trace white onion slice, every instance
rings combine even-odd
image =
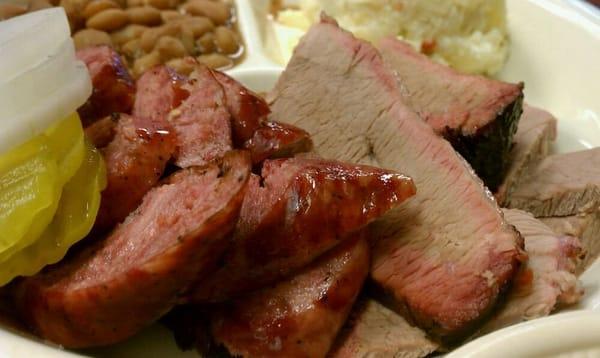
[[[58,7],[45,10],[37,11],[0,22],[0,85],[16,77],[45,61],[47,55],[55,52],[64,41],[70,38],[69,24],[63,8]]]
[[[48,9],[36,12],[44,14],[34,18],[29,15],[13,19],[25,19],[21,22],[13,21],[6,29],[0,21],[0,154],[28,140],[42,132],[55,122],[71,114],[86,101],[92,91],[91,83],[86,66],[75,57],[74,45],[69,35],[68,24],[63,10]],[[48,26],[42,30],[39,26]]]

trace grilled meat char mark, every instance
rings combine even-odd
[[[111,142],[105,147],[101,149],[104,157],[107,169],[107,186],[102,193],[102,200],[94,227],[96,232],[101,232],[111,229],[117,224],[121,222],[140,204],[145,194],[158,183],[168,162],[174,154],[176,149],[176,137],[173,129],[165,120],[150,120],[121,114],[114,130],[115,134]],[[101,122],[97,122],[93,127],[97,126]]]
[[[363,233],[359,233],[326,253],[291,277],[275,285],[249,294],[226,304],[212,316],[212,334],[217,343],[222,345],[234,356],[249,357],[325,357],[342,325],[346,319],[368,273],[369,267],[369,248]]]
[[[92,94],[88,101],[78,109],[85,128],[96,120],[114,113],[130,113],[133,106],[135,93],[135,83],[118,53],[108,46],[98,46],[96,47],[91,47],[77,51],[76,55],[78,59],[84,62],[88,68],[92,82],[93,90]]]
[[[107,238],[34,276],[22,280],[15,289],[15,302],[22,317],[41,337],[70,348],[79,348],[106,345],[123,340],[159,318],[176,304],[179,296],[195,280],[211,272],[219,256],[229,243],[227,237],[235,225],[243,199],[250,170],[250,158],[246,153],[232,152],[225,156],[221,163],[181,170],[168,178],[166,183],[150,191],[139,208]]]
[[[447,342],[455,341],[472,331],[491,311],[517,272],[523,258],[522,241],[515,229],[506,223],[494,200],[461,156],[426,123],[404,103],[397,79],[384,63],[380,55],[373,46],[340,29],[332,20],[326,19],[311,28],[299,43],[288,65],[268,99],[274,120],[292,120],[292,124],[300,126],[311,134],[317,152],[324,157],[356,163],[364,163],[399,170],[413,178],[418,193],[397,209],[390,212],[372,225],[372,237],[378,241],[374,244],[371,277],[409,318],[434,336]]]
[[[468,161],[479,176],[491,190],[495,190],[501,182],[510,162],[510,150],[522,110],[523,92],[523,83],[511,84],[475,75],[462,74],[447,66],[436,63],[424,55],[415,50],[406,42],[390,37],[382,40],[378,46],[385,61],[397,74],[401,89],[400,93],[406,104],[433,128],[435,132],[447,139],[460,154]]]
[[[200,303],[222,301],[271,283],[298,270],[357,231],[415,194],[415,188],[410,178],[392,171],[366,166],[354,165],[333,161],[297,157],[290,159],[266,160],[262,168],[262,179],[255,175],[251,177],[248,190],[233,237],[233,245],[223,258],[223,266],[209,278],[199,281],[189,295],[191,302]]]

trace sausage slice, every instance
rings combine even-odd
[[[115,129],[115,135],[111,142],[102,150],[107,168],[107,187],[102,193],[102,200],[95,226],[95,231],[105,231],[112,228],[118,223],[122,222],[140,203],[145,194],[158,182],[163,173],[168,162],[174,154],[176,149],[176,141],[174,131],[167,121],[159,120],[149,120],[121,114]],[[91,126],[100,125],[100,121]]]
[[[212,71],[215,77],[223,87],[227,102],[226,103],[232,118],[233,143],[237,146],[241,146],[253,137],[255,132],[261,127],[262,123],[270,112],[269,106],[263,98],[251,91],[235,80],[222,72],[216,71]]]
[[[394,172],[373,167],[349,164],[333,161],[298,157],[290,159],[266,160],[262,169],[262,177],[252,176],[233,237],[234,243],[224,258],[222,267],[210,277],[196,283],[189,296],[192,302],[217,302],[233,297],[239,293],[262,287],[301,268],[357,231],[416,193],[411,178]]]
[[[132,114],[137,117],[155,120],[165,120],[172,109],[178,107],[190,94],[188,90],[184,88],[188,80],[187,78],[178,74],[170,68],[165,66],[156,66],[146,72],[138,79],[136,97]]]
[[[107,46],[99,46],[97,47],[91,47],[76,51],[77,58],[85,63],[87,67],[92,81],[93,89],[92,95],[84,105],[78,109],[78,111],[85,127],[98,119],[113,113],[130,113],[134,102],[135,88],[135,84],[120,56],[115,50]]]
[[[41,337],[70,348],[79,348],[111,344],[125,339],[157,319],[175,305],[180,294],[198,277],[203,277],[213,269],[216,260],[229,242],[227,236],[234,227],[242,202],[250,170],[250,160],[247,154],[233,152],[225,156],[220,165],[213,164],[179,171],[170,177],[165,184],[150,191],[138,209],[107,238],[37,275],[21,280],[15,288],[15,302],[22,317]]]
[[[227,304],[212,319],[212,333],[216,342],[224,346],[233,356],[250,357],[325,357],[333,343],[336,336],[345,321],[369,271],[369,246],[361,233],[323,255],[296,275],[272,287],[261,290]]]
[[[168,120],[174,127],[178,138],[178,152],[175,163],[182,168],[194,165],[202,165],[210,161],[221,157],[233,147],[231,136],[231,124],[230,115],[225,105],[225,96],[222,88],[211,70],[205,67],[199,67],[192,74],[188,83],[182,87],[191,93],[180,105],[169,113]]]
[[[263,123],[261,127],[254,132],[253,137],[244,144],[244,148],[250,150],[252,157],[253,164],[258,164],[266,159],[270,159],[287,157],[291,157],[296,154],[312,150],[313,144],[309,134],[305,131],[297,127],[290,125],[273,121]]]
[[[138,90],[133,115],[137,117],[168,121],[173,126],[177,139],[177,151],[175,155],[175,164],[182,168],[197,165],[204,165],[212,160],[220,158],[232,149],[231,128],[231,118],[227,108],[223,88],[216,79],[213,71],[204,66],[199,65],[189,78],[181,76],[166,66],[158,66],[145,73],[138,81]]]

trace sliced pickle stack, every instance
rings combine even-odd
[[[17,276],[34,274],[46,265],[57,262],[63,257],[70,246],[85,236],[90,230],[94,222],[100,202],[100,193],[106,184],[106,175],[102,158],[96,149],[84,140],[84,133],[78,115],[74,114],[56,123],[42,134],[0,156],[0,227],[7,230],[0,230],[0,286]]]
[[[18,276],[35,274],[45,266],[62,259],[71,245],[85,237],[92,228],[99,206],[101,190],[106,186],[106,175],[102,158],[96,149],[85,141],[83,129],[76,110],[91,94],[91,82],[85,65],[76,59],[66,16],[62,9],[54,8],[0,22],[0,88],[0,287]]]

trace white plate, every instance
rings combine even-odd
[[[561,152],[600,146],[600,12],[576,0],[507,0],[509,25],[512,41],[511,57],[499,78],[509,81],[523,81],[526,85],[526,101],[553,112],[559,119],[559,135],[555,150]],[[583,302],[569,310],[581,311],[572,316],[565,313],[507,328],[476,340],[455,353],[461,356],[486,356],[497,353],[501,356],[546,355],[560,351],[539,350],[541,346],[552,350],[562,345],[549,345],[559,336],[569,350],[588,349],[590,340],[600,343],[600,313],[591,313],[586,310],[600,310],[600,262],[596,262],[581,278],[587,292]],[[269,91],[283,68],[270,59],[264,46],[268,32],[264,16],[269,0],[237,0],[240,27],[247,46],[247,54],[243,62],[229,73],[254,90]],[[79,354],[106,357],[195,357],[195,352],[179,352],[169,331],[158,325],[150,327],[128,341],[107,348],[83,352]],[[0,328],[0,357],[73,357],[70,353],[52,348],[13,331]],[[499,342],[505,340],[508,345],[501,352]]]

